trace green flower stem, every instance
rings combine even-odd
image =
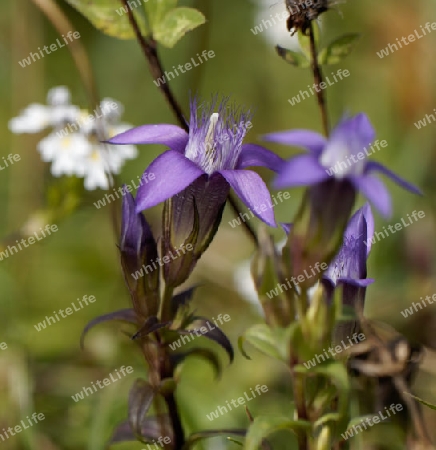
[[[174,288],[170,286],[166,285],[162,296],[162,299],[160,307],[160,318],[161,322],[165,322],[169,321],[173,319],[171,310],[172,308],[172,300]]]
[[[310,50],[311,56],[311,65],[315,84],[319,86],[323,81],[323,77],[321,68],[318,62],[318,55],[316,47],[314,27],[313,23],[311,21],[309,29]],[[328,116],[325,97],[323,89],[318,89],[316,93],[319,107],[321,112],[324,133],[327,137],[329,134],[329,125]]]
[[[127,12],[128,18],[143,52],[148,62],[151,73],[154,79],[158,79],[164,77],[164,71],[157,50],[157,43],[152,37],[146,38],[142,35],[138,24],[131,9],[128,4],[127,0],[120,0]],[[181,108],[176,99],[168,83],[162,83],[159,87],[165,98],[169,104],[180,125],[185,131],[189,131],[189,129]]]

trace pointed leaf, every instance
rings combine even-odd
[[[226,351],[229,356],[230,362],[233,362],[234,356],[234,352],[233,347],[230,341],[223,331],[215,324],[214,324],[206,318],[200,317],[194,317],[194,319],[191,323],[186,329],[186,334],[190,334],[192,331],[196,331],[200,333],[205,337],[217,343]],[[178,332],[182,332],[183,335],[183,330],[178,330]]]
[[[158,416],[147,417],[143,421],[141,429],[141,434],[143,442],[147,442],[152,443],[153,440],[157,440],[160,436],[164,435],[169,437],[173,442],[173,438],[170,423],[170,418],[166,413]],[[118,443],[125,442],[137,441],[137,437],[134,433],[131,427],[130,422],[126,420],[117,426],[110,439],[107,446]],[[163,431],[161,427],[163,423],[165,429]]]
[[[183,7],[176,8],[167,13],[165,17],[157,26],[154,31],[154,37],[158,42],[166,47],[171,48],[188,32],[205,23],[206,20],[203,14],[199,11],[193,8]]]
[[[129,395],[129,405],[128,409],[129,413],[129,422],[133,431],[139,439],[141,436],[141,431],[145,417],[152,404],[155,394],[153,387],[147,382],[141,379],[137,379],[131,389]]]
[[[278,328],[273,329],[265,324],[258,324],[249,328],[244,334],[244,338],[256,348],[263,353],[273,357],[273,358],[287,362],[288,360],[288,343],[289,339],[287,337],[289,333],[286,329]],[[242,353],[246,355],[245,351]]]
[[[310,62],[303,53],[292,51],[277,45],[276,50],[278,54],[282,59],[296,67],[301,68],[306,68],[310,67]]]
[[[231,437],[226,437],[227,440],[234,443],[235,444],[241,447],[243,447],[243,442],[241,442]]]
[[[311,426],[310,422],[302,421],[297,421],[291,420],[287,417],[274,417],[260,416],[255,418],[254,422],[250,426],[246,437],[245,450],[257,450],[262,443],[262,441],[270,435],[281,430],[289,430],[296,433],[308,430],[310,430]]]
[[[84,340],[86,336],[90,329],[99,324],[109,321],[120,321],[129,323],[133,324],[137,324],[137,318],[135,313],[133,309],[129,308],[120,310],[97,317],[93,319],[87,324],[82,332],[80,340],[80,343],[82,350],[84,346]]]
[[[195,290],[196,288],[197,290],[198,285],[195,285],[176,295],[172,298],[172,308],[173,316],[175,315],[180,305],[181,306],[186,306],[189,304],[193,297]]]
[[[172,360],[176,366],[182,363],[187,357],[191,356],[195,356],[200,357],[206,360],[211,364],[215,371],[217,377],[221,376],[222,370],[220,360],[214,351],[206,348],[195,348],[185,351],[187,352],[179,353],[173,355]]]
[[[242,335],[238,337],[238,347],[240,351],[244,358],[245,358],[248,360],[252,360],[252,359],[245,350],[244,348],[244,344],[246,340],[246,339],[244,335]]]
[[[155,316],[149,316],[139,330],[130,338],[133,340],[146,336],[151,333],[152,333],[157,330],[165,327],[169,325],[170,323],[171,322],[160,323],[157,317]]]
[[[342,36],[335,40],[331,43],[319,53],[318,57],[318,61],[320,65],[331,65],[339,63],[341,61],[351,53],[357,43],[358,39],[360,38],[360,34],[356,33],[351,33]]]
[[[195,444],[201,440],[226,435],[245,436],[247,430],[241,429],[223,429],[221,430],[206,430],[194,433],[190,435],[182,449],[183,450],[188,450],[192,448],[194,444]]]
[[[433,404],[423,400],[423,399],[417,396],[410,394],[412,393],[406,392],[404,391],[403,393],[407,395],[408,395],[416,400],[422,404],[434,410],[436,410],[436,405]]]
[[[80,12],[84,16],[98,29],[107,35],[121,39],[135,39],[135,34],[130,24],[127,13],[119,0],[64,0]],[[147,34],[147,30],[144,18],[133,7],[132,12],[143,34]]]

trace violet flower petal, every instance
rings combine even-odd
[[[361,113],[351,118],[343,119],[334,129],[329,140],[329,145],[334,146],[340,149],[342,145],[345,145],[350,154],[356,155],[364,150],[364,147],[368,147],[371,145],[375,138],[376,133],[369,119],[365,114]]]
[[[276,154],[269,150],[259,145],[253,144],[244,144],[242,147],[241,152],[236,165],[235,169],[243,169],[249,167],[258,166],[262,166],[267,168],[277,173],[282,167],[284,163],[284,160]]]
[[[175,125],[167,124],[157,124],[155,125],[145,125],[134,128],[111,138],[108,142],[112,144],[122,145],[123,144],[159,144],[167,146],[172,150],[183,153],[188,142],[188,134],[181,128]]]
[[[263,136],[263,140],[274,142],[281,144],[305,148],[315,156],[319,156],[327,143],[327,139],[320,134],[312,131],[301,129],[293,130],[268,134]]]
[[[152,207],[166,200],[179,193],[204,173],[199,167],[184,156],[173,150],[168,150],[155,159],[145,171],[149,174],[153,173],[155,177],[152,183],[143,184],[139,187],[136,200],[138,212]]]
[[[120,245],[121,251],[128,251],[132,252],[136,255],[139,256],[148,239],[152,238],[151,230],[143,215],[136,212],[136,203],[131,193],[126,192],[123,199],[122,206],[122,213],[121,234]],[[125,184],[122,188],[125,189]]]
[[[365,236],[366,244],[366,249],[367,247],[366,256],[368,257],[370,252],[372,243],[372,239],[374,235],[375,226],[374,225],[374,219],[371,208],[369,204],[370,203],[365,203],[365,204],[361,209],[363,215],[366,221],[366,238]]]
[[[292,228],[293,224],[294,223],[286,223],[280,222],[280,224],[286,235],[290,235],[289,234]]]
[[[336,281],[337,284],[344,283],[342,284],[347,284],[358,287],[366,287],[372,284],[375,280],[370,278],[364,279],[357,279],[349,278],[343,277],[345,278],[338,278]]]
[[[321,166],[316,157],[304,154],[296,156],[286,162],[283,169],[275,179],[273,184],[275,188],[281,188],[299,186],[309,185],[321,182],[330,177],[322,166]]]
[[[380,172],[392,179],[396,183],[405,189],[411,192],[419,195],[423,195],[421,190],[419,188],[408,182],[394,173],[378,162],[371,161],[366,164],[365,169],[365,173],[370,173],[374,171]]]
[[[238,196],[244,203],[256,216],[267,224],[273,227],[277,227],[275,220],[271,197],[267,187],[261,177],[255,172],[248,170],[221,170],[219,172],[227,181],[234,190]]]
[[[392,207],[391,198],[389,193],[383,182],[373,175],[366,175],[362,176],[354,176],[350,179],[356,189],[360,191],[374,206],[385,218],[389,218],[392,213]]]

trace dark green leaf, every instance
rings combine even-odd
[[[194,286],[190,288],[189,288],[182,292],[176,295],[172,298],[172,310],[174,316],[180,306],[188,306],[191,301],[193,297],[195,290],[199,286]]]
[[[194,348],[182,353],[177,353],[172,356],[172,360],[176,366],[182,363],[186,358],[191,356],[198,357],[202,358],[206,360],[211,364],[215,371],[217,377],[221,375],[222,370],[221,369],[221,365],[220,361],[218,357],[214,351],[206,348]]]
[[[206,318],[200,317],[195,317],[189,326],[184,330],[176,330],[180,334],[190,334],[196,330],[200,335],[205,337],[219,344],[226,351],[229,356],[231,362],[233,362],[234,356],[234,352],[232,344],[228,338],[220,328],[216,325],[211,322]]]
[[[155,316],[149,316],[139,330],[133,335],[131,339],[133,340],[146,336],[151,333],[167,326],[171,323],[169,322],[161,323],[159,322],[157,317]]]
[[[103,315],[95,318],[90,321],[85,327],[82,333],[80,340],[80,345],[83,350],[84,344],[84,340],[86,336],[90,329],[99,324],[109,321],[120,321],[129,323],[133,324],[137,324],[137,320],[136,315],[133,309],[129,308],[130,309],[124,309]]]
[[[152,404],[155,394],[153,387],[146,381],[141,379],[137,379],[131,389],[129,395],[129,404],[128,408],[129,414],[129,422],[133,431],[139,439],[141,436],[141,431],[145,417]]]
[[[159,416],[146,417],[143,421],[141,431],[142,441],[152,443],[153,440],[157,440],[162,435],[168,436],[172,441],[173,439],[169,417],[166,413]],[[133,432],[129,421],[125,421],[117,426],[107,446],[118,443],[125,442],[137,441],[137,437],[134,432]],[[162,429],[162,424],[164,427],[164,432]]]

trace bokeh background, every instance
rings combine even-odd
[[[112,225],[113,207],[96,209],[92,203],[105,195],[101,190],[87,193],[76,212],[58,222],[58,233],[0,262],[0,342],[6,342],[7,350],[0,350],[0,428],[17,425],[21,419],[35,411],[45,413],[46,421],[0,444],[3,449],[103,450],[114,425],[126,417],[128,390],[134,378],[145,376],[145,368],[135,348],[116,324],[98,327],[89,334],[85,352],[78,347],[81,329],[94,316],[129,306],[129,299],[122,279]],[[375,154],[375,158],[423,189],[425,197],[414,197],[387,180],[394,202],[394,216],[387,223],[376,215],[376,229],[398,222],[414,210],[426,212],[423,220],[375,244],[369,262],[369,275],[377,281],[368,289],[366,311],[369,317],[386,322],[429,348],[414,389],[419,395],[436,404],[435,375],[436,322],[433,308],[428,307],[405,322],[400,311],[423,296],[436,293],[434,277],[435,249],[435,191],[436,142],[435,123],[419,130],[413,124],[435,108],[436,31],[381,60],[375,53],[428,22],[436,21],[436,6],[429,0],[349,0],[322,17],[322,44],[348,31],[362,34],[354,53],[338,65],[325,68],[326,76],[340,68],[349,69],[351,76],[327,90],[329,112],[333,124],[345,113],[366,112],[372,120],[380,139],[388,140],[388,147]],[[208,18],[207,24],[188,34],[174,49],[160,52],[166,68],[185,63],[202,50],[213,50],[217,57],[174,80],[172,86],[185,111],[192,92],[207,98],[216,93],[231,96],[234,101],[256,112],[247,140],[256,142],[263,133],[294,128],[321,129],[319,112],[313,97],[293,107],[286,101],[312,82],[309,71],[293,68],[276,56],[273,43],[296,45],[286,34],[283,23],[255,36],[250,30],[262,20],[283,9],[282,2],[251,2],[247,0],[201,0],[181,3],[199,8]],[[47,206],[47,194],[54,181],[35,148],[43,135],[11,135],[7,122],[31,102],[44,103],[48,89],[61,84],[71,88],[74,104],[86,107],[88,98],[66,47],[22,69],[18,62],[43,45],[49,45],[58,39],[56,31],[30,0],[1,0],[0,5],[0,161],[10,153],[18,153],[22,160],[0,172],[0,235],[5,239],[18,232],[30,217]],[[249,403],[251,414],[289,414],[291,410],[291,390],[284,366],[252,350],[251,362],[239,355],[230,367],[223,351],[224,374],[218,381],[207,363],[195,360],[186,364],[178,393],[187,429],[243,427],[248,423],[242,407],[210,423],[206,414],[259,384],[267,384],[269,392]],[[81,41],[89,53],[100,94],[119,100],[125,107],[124,120],[135,125],[175,121],[149,72],[137,42],[117,40],[100,33],[72,8],[59,0],[60,5],[82,36]],[[237,284],[249,291],[249,281],[239,267],[252,255],[253,246],[241,227],[230,228],[231,212],[226,210],[222,225],[210,249],[199,264],[191,281],[201,283],[194,304],[201,315],[230,314],[231,320],[222,327],[237,347],[237,338],[251,325],[263,321],[257,306],[238,291]],[[76,404],[70,396],[123,365],[133,365],[135,373]],[[97,302],[38,333],[33,325],[86,294],[96,296]],[[127,163],[119,179],[125,183],[136,179],[163,147],[141,145],[138,158]],[[291,199],[276,207],[277,220],[290,222],[299,202],[301,190],[291,190]],[[215,438],[203,448],[214,450],[239,447]],[[159,206],[146,213],[158,234],[160,214]],[[271,145],[284,158],[297,153],[296,149]],[[285,434],[276,448],[294,449],[292,439]],[[145,446],[134,442],[113,448],[136,450]],[[285,237],[279,229],[273,231],[278,241]],[[426,410],[426,417],[430,424],[436,417]],[[272,175],[260,171],[268,182]],[[257,228],[257,218],[250,222]]]

